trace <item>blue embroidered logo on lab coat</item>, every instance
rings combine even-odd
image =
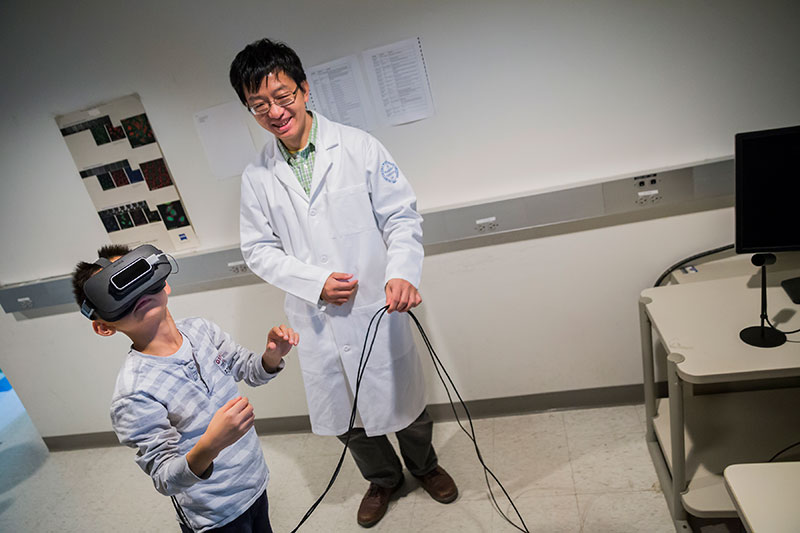
[[[390,183],[394,183],[398,180],[399,174],[399,170],[396,164],[392,162],[388,161],[384,161],[381,165],[381,174],[384,180]]]

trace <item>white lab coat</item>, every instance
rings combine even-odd
[[[313,114],[318,123],[315,163],[310,195],[306,194],[273,139],[267,142],[257,163],[249,165],[243,173],[240,218],[241,249],[249,269],[286,293],[285,310],[291,326],[301,335],[298,351],[313,432],[322,435],[341,435],[348,429],[359,361],[370,318],[385,304],[385,283],[392,278],[403,278],[419,288],[423,255],[421,217],[416,211],[416,198],[410,185],[382,144],[366,132],[330,121],[317,113]],[[423,374],[406,313],[384,314],[359,390],[358,403],[359,422],[370,436],[394,432],[406,427],[421,413],[425,405]],[[319,300],[323,285],[331,272],[351,273],[359,282],[355,297],[340,307]]]

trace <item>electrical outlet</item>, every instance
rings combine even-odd
[[[475,230],[481,233],[486,233],[494,231],[499,228],[499,224],[495,215],[490,217],[483,218],[475,221]]]
[[[233,274],[243,274],[249,272],[249,269],[244,261],[240,261],[232,262],[227,264],[228,271]]]
[[[33,308],[33,303],[30,297],[24,297],[20,298],[17,298],[17,301],[21,309],[29,309]]]
[[[661,181],[657,174],[648,174],[633,178],[634,182],[634,189],[636,193],[635,200],[636,204],[643,207],[654,205],[660,202],[663,198],[661,190]]]

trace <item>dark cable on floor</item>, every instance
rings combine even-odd
[[[353,406],[343,449],[340,457],[329,482],[327,486],[319,498],[315,501],[292,531],[290,533],[295,533],[310,516],[328,493],[340,471],[348,449],[351,432],[354,427],[356,418],[358,397],[362,376],[376,339],[378,326],[389,306],[385,306],[377,312],[373,316],[369,323],[359,362],[356,380],[356,384],[353,402]],[[375,325],[375,329],[368,351],[367,346],[371,329],[376,317],[378,319]]]
[[[657,280],[653,286],[656,287],[660,286],[664,279],[676,269],[691,261],[721,252],[733,248],[735,244],[731,244],[699,253],[684,259],[668,268]]]
[[[414,314],[409,309],[408,313],[416,324],[431,356],[434,366],[444,386],[457,422],[473,443],[478,458],[484,469],[484,476],[494,506],[504,519],[518,530],[526,533],[530,533],[523,519],[508,493],[499,480],[486,465],[479,449],[475,435],[473,423],[468,409],[449,375],[436,354],[424,330]],[[339,473],[348,449],[350,435],[355,423],[357,408],[358,395],[362,378],[376,339],[379,325],[381,320],[388,310],[388,305],[383,307],[375,313],[369,323],[359,363],[353,402],[353,406],[343,450],[332,476],[326,488],[322,494],[312,505],[291,533],[295,533],[310,516],[329,491]],[[502,510],[496,500],[489,481],[488,474],[496,481],[509,501],[521,523],[521,527],[512,522]],[[471,433],[466,430],[462,424],[455,407],[447,384],[442,375],[442,371],[446,377],[458,398],[468,418]],[[368,340],[372,331],[372,342]],[[374,322],[375,329],[371,331]]]
[[[516,529],[525,533],[530,533],[519,511],[508,493],[500,481],[485,463],[477,443],[472,419],[468,409],[451,378],[436,354],[434,349],[423,328],[413,312],[409,310],[408,314],[413,319],[430,354],[435,368],[444,386],[456,420],[462,430],[473,443],[477,456],[484,470],[484,475],[493,505],[504,519]],[[488,475],[492,477],[501,489],[514,510],[522,525],[521,527],[514,523],[501,509],[492,490]],[[443,371],[463,408],[469,421],[470,431],[467,431],[461,422],[448,388],[447,384],[442,376]]]

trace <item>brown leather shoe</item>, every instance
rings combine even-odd
[[[441,466],[437,466],[434,470],[422,476],[415,476],[425,490],[435,500],[441,503],[449,503],[455,500],[458,495],[458,490],[452,478]]]
[[[372,482],[362,500],[357,513],[357,521],[360,526],[367,528],[371,527],[378,523],[385,514],[391,497],[403,484],[402,477],[400,481],[394,488],[384,488]]]

